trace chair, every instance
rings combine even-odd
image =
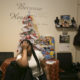
[[[0,80],[1,80],[2,76],[2,71],[0,67]]]
[[[2,78],[6,70],[6,67],[9,65],[6,65],[10,63],[8,62],[11,62],[6,59],[13,58],[14,58],[14,52],[0,52],[0,80],[4,80]],[[6,60],[6,64],[4,64],[5,62]]]
[[[59,61],[60,73],[59,71],[60,80],[78,80],[78,78],[76,70],[73,65],[72,58],[72,54],[70,53],[57,53],[57,58]]]
[[[4,80],[5,75],[6,71],[6,69],[11,62],[16,60],[16,58],[14,57],[10,58],[5,59],[1,66],[2,71],[2,75],[1,80]]]
[[[0,52],[0,67],[1,65],[4,61],[5,59],[9,58],[14,57],[14,52]]]

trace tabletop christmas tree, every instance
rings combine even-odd
[[[21,31],[22,29],[22,33],[20,33],[20,36],[21,38],[19,42],[19,46],[21,41],[25,39],[32,41],[30,42],[33,43],[34,47],[36,47],[36,43],[39,38],[39,35],[38,30],[36,24],[33,23],[33,17],[29,15],[25,16],[27,17],[24,17],[22,22],[24,26],[25,27],[22,27]],[[20,49],[20,46],[19,47],[17,51],[18,53]]]

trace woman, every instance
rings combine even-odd
[[[46,73],[48,73],[48,70],[44,63],[44,57],[40,51],[36,50],[34,51],[32,43],[28,40],[23,40],[20,45],[22,49],[21,50],[20,55],[19,53],[16,59],[17,63],[20,67],[26,68],[27,67],[28,67],[32,70],[33,80],[51,80],[49,78],[49,75],[45,76],[45,74]],[[47,76],[47,79],[46,78]],[[44,72],[45,72],[45,73],[44,73]]]
[[[50,80],[49,78],[47,66],[45,66],[45,61],[43,56],[41,52],[37,50],[34,51],[32,43],[28,40],[23,40],[20,44],[21,48],[22,48],[20,53],[17,55],[16,60],[17,61],[12,61],[8,67],[7,67],[5,75],[4,80]],[[46,78],[47,76],[47,79]]]

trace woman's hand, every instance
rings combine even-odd
[[[27,49],[27,46],[24,44],[22,44],[22,48],[25,49]]]
[[[28,47],[28,43],[27,43],[24,41],[21,45],[21,46],[23,49],[27,49]]]
[[[27,47],[28,47],[26,42],[25,41],[21,44],[22,50],[22,56],[26,56],[27,52]]]

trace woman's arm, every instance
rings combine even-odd
[[[28,66],[28,62],[27,55],[27,50],[28,49],[24,48],[22,53],[22,57],[21,58],[17,60],[17,62],[20,66],[24,67]]]
[[[44,60],[41,60],[41,66],[46,75],[47,79],[48,80],[50,80],[49,71],[48,66],[46,64],[45,58]]]

